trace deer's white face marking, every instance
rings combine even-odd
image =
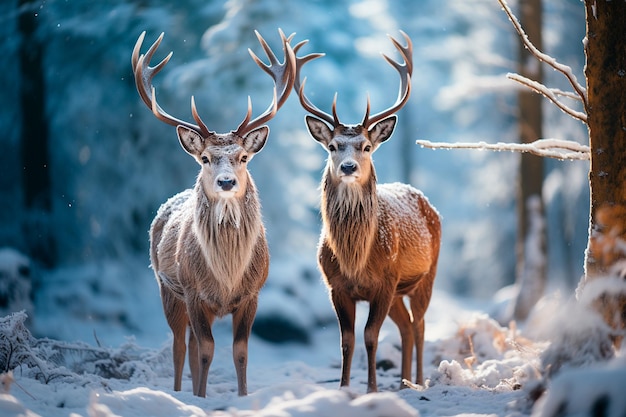
[[[233,133],[223,134],[212,134],[205,138],[193,130],[180,125],[177,129],[180,142],[184,149],[195,158],[202,168],[200,175],[205,194],[209,197],[224,199],[239,197],[245,194],[249,179],[249,174],[247,170],[247,164],[257,152],[261,150],[266,142],[269,131],[268,127],[263,126],[248,133],[242,138]]]
[[[200,157],[202,164],[202,170],[201,174],[203,178],[205,186],[205,191],[209,195],[214,195],[220,198],[231,198],[244,192],[247,184],[248,173],[247,172],[247,162],[249,158],[249,154],[239,144],[233,144],[222,146],[208,146],[202,153]]]
[[[330,175],[335,180],[347,185],[359,184],[361,185],[369,181],[373,170],[372,153],[385,141],[392,135],[396,120],[396,116],[392,116],[377,123],[368,130],[359,125],[353,126],[338,125],[332,130],[324,121],[308,115],[305,120],[309,131],[313,138],[325,148],[329,155],[328,163]]]
[[[329,154],[329,159],[331,166],[331,175],[345,184],[352,184],[360,182],[361,179],[365,179],[370,175],[371,167],[371,152],[373,147],[370,141],[362,133],[355,136],[341,135],[336,136],[330,141],[326,147]]]

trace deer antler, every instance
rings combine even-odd
[[[296,71],[294,89],[298,92],[300,101],[304,109],[334,126],[338,126],[341,124],[336,112],[336,107],[337,93],[334,97],[332,107],[332,116],[316,107],[306,96],[304,92],[304,86],[306,82],[306,77],[301,83],[300,78],[300,71],[303,65],[310,61],[324,56],[324,53],[312,53],[302,57],[296,57]],[[308,43],[308,40],[303,40],[296,45],[293,49],[296,54],[301,47]]]
[[[290,44],[293,34],[288,39],[280,29],[278,29],[283,43],[283,49],[285,56],[284,63],[280,63],[271,49],[258,31],[254,31],[270,62],[270,65],[264,64],[250,48],[248,50],[253,59],[265,72],[271,76],[274,81],[274,95],[273,100],[269,107],[261,114],[251,121],[252,107],[250,97],[248,97],[248,109],[245,118],[234,132],[237,136],[242,136],[267,122],[273,118],[278,110],[284,103],[288,97],[294,84],[294,74],[296,66],[296,60],[294,51]]]
[[[293,87],[296,67],[295,54],[289,43],[292,37],[287,38],[283,32],[279,29],[285,55],[284,63],[279,63],[275,55],[261,35],[255,31],[257,37],[270,61],[269,65],[264,64],[250,49],[249,51],[254,61],[267,73],[273,78],[275,84],[273,101],[266,111],[250,122],[252,107],[250,97],[248,97],[248,110],[245,118],[233,133],[242,136],[265,123],[274,117],[277,111],[284,103],[288,97]],[[152,78],[161,71],[171,58],[172,51],[162,61],[153,67],[149,66],[153,55],[164,37],[163,32],[143,56],[139,54],[146,32],[144,31],[139,37],[134,47],[131,61],[138,92],[144,102],[153,112],[158,119],[172,126],[182,125],[194,130],[206,138],[214,133],[209,130],[198,114],[193,96],[191,100],[191,107],[192,115],[197,124],[187,122],[170,115],[161,108],[157,102],[155,89],[152,83]]]
[[[156,92],[151,79],[162,70],[169,61],[173,53],[171,52],[158,64],[154,67],[150,67],[150,62],[154,53],[159,46],[164,36],[163,32],[148,50],[145,55],[139,55],[140,50],[146,33],[144,30],[139,37],[133,50],[131,61],[135,79],[136,86],[140,96],[144,102],[158,119],[170,125],[174,126],[183,125],[196,131],[204,137],[208,137],[211,133],[198,115],[193,95],[191,99],[191,105],[192,115],[198,125],[184,121],[170,115],[161,108],[156,100]]]
[[[370,109],[370,101],[368,95],[366,112],[361,125],[366,129],[387,117],[395,113],[405,105],[409,98],[411,87],[410,79],[413,70],[412,51],[412,43],[408,35],[404,31],[399,31],[402,35],[407,43],[406,47],[402,46],[397,40],[390,36],[390,39],[403,58],[404,64],[395,61],[383,54],[384,59],[399,72],[401,80],[400,88],[396,102],[392,106],[385,110],[370,117],[369,115]]]
[[[407,46],[402,46],[397,40],[390,36],[392,42],[401,55],[404,61],[402,64],[393,60],[386,55],[382,55],[390,65],[391,65],[399,72],[401,79],[401,84],[398,97],[395,104],[386,110],[370,117],[370,101],[368,95],[366,112],[363,120],[361,124],[366,129],[381,120],[396,112],[405,105],[409,98],[411,86],[410,79],[413,70],[412,51],[412,43],[406,32],[400,31],[407,43]],[[296,57],[296,73],[294,87],[298,92],[301,104],[305,110],[327,122],[335,127],[341,125],[336,110],[337,93],[334,97],[332,107],[332,116],[316,107],[306,96],[304,92],[304,87],[306,78],[300,82],[300,72],[303,65],[314,59],[324,56],[324,53],[314,53],[301,57]],[[293,49],[296,54],[309,40],[305,40],[297,44]]]

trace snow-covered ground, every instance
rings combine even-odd
[[[118,346],[99,346],[95,343],[59,341],[33,338],[24,325],[25,313],[16,313],[0,319],[0,340],[3,364],[20,363],[11,374],[3,373],[0,400],[0,416],[108,416],[306,416],[451,416],[474,415],[521,416],[582,416],[586,415],[623,416],[626,405],[622,390],[626,383],[626,358],[623,351],[614,355],[597,349],[609,333],[600,319],[581,302],[561,301],[556,295],[542,302],[522,331],[512,324],[504,328],[484,312],[495,309],[492,303],[477,305],[436,291],[427,315],[427,341],[425,351],[425,387],[413,386],[400,390],[398,335],[394,325],[386,321],[380,336],[378,362],[389,365],[378,370],[379,393],[366,394],[366,363],[362,335],[366,305],[359,306],[357,319],[358,339],[350,389],[338,389],[340,358],[338,329],[334,323],[315,330],[309,344],[274,344],[252,336],[248,369],[249,396],[238,397],[232,361],[230,319],[219,320],[215,326],[216,352],[210,372],[206,399],[192,396],[190,376],[185,373],[182,392],[174,392],[170,349],[166,331],[162,332],[163,344],[159,348],[140,346],[133,338]],[[548,378],[550,367],[558,362],[561,369],[554,378]],[[546,327],[546,316],[551,317],[550,326]]]

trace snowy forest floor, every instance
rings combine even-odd
[[[340,359],[338,329],[332,325],[316,330],[310,344],[270,344],[256,337],[251,338],[248,371],[249,396],[238,398],[232,358],[230,319],[219,320],[215,325],[216,353],[210,372],[206,399],[192,396],[190,378],[186,369],[181,392],[173,392],[170,340],[158,349],[141,347],[132,340],[118,347],[102,347],[81,342],[66,342],[33,338],[25,326],[26,314],[16,313],[0,319],[0,366],[13,372],[1,374],[4,393],[0,393],[0,416],[88,416],[92,417],[137,416],[359,416],[450,416],[473,415],[522,416],[529,415],[558,416],[579,415],[623,416],[626,404],[622,389],[626,384],[626,357],[623,350],[616,352],[603,341],[607,331],[581,303],[547,301],[522,332],[513,325],[504,327],[477,309],[445,294],[435,293],[427,318],[427,341],[425,351],[425,386],[400,390],[398,333],[393,324],[386,322],[380,336],[378,381],[380,393],[365,394],[367,377],[362,332],[364,309],[359,306],[357,341],[350,389],[338,389]],[[545,317],[550,317],[551,326],[546,327]]]

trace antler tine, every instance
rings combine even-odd
[[[395,113],[405,105],[410,95],[411,87],[410,79],[413,71],[412,50],[412,43],[406,32],[400,31],[408,46],[402,46],[397,40],[390,36],[391,41],[399,52],[403,59],[404,63],[400,63],[383,54],[386,61],[398,71],[401,79],[401,84],[396,102],[389,108],[370,117],[369,114],[369,96],[368,99],[368,104],[366,113],[362,123],[363,127],[367,129],[368,127],[373,125],[379,121]]]
[[[294,87],[298,93],[301,105],[305,110],[322,119],[334,126],[338,126],[340,123],[336,113],[336,100],[337,96],[336,93],[333,103],[333,116],[317,108],[306,96],[304,92],[304,86],[306,82],[306,78],[301,82],[300,73],[302,66],[308,62],[326,55],[323,53],[312,53],[302,57],[296,57],[296,73]],[[303,40],[296,45],[293,49],[296,54],[309,40]]]
[[[146,31],[143,31],[138,38],[132,52],[131,61],[133,71],[133,75],[135,73],[137,66],[138,61],[139,59],[139,55],[140,49],[146,34]]]
[[[287,38],[279,28],[279,32],[283,46],[283,51],[285,56],[284,63],[280,63],[272,50],[258,31],[254,31],[270,62],[270,65],[265,64],[252,50],[248,50],[252,58],[262,70],[271,76],[274,82],[273,99],[269,107],[261,114],[251,121],[252,107],[250,97],[248,97],[248,108],[245,118],[234,132],[237,136],[242,136],[272,119],[275,115],[280,107],[284,104],[288,97],[294,84],[296,60],[294,51],[289,43],[292,37]]]
[[[367,101],[366,110],[363,121],[361,124],[363,127],[366,124],[369,118],[370,111],[371,105],[370,100],[370,96],[368,92],[367,97]]]
[[[194,130],[206,137],[211,133],[198,115],[193,98],[191,104],[192,114],[198,125],[187,122],[170,115],[161,108],[156,100],[156,92],[151,79],[162,70],[172,57],[173,52],[171,52],[159,63],[153,67],[149,65],[153,55],[159,46],[165,34],[161,34],[144,55],[139,54],[146,32],[144,31],[139,37],[134,47],[131,60],[136,86],[139,94],[143,101],[158,119],[170,125],[175,126],[182,125]]]
[[[332,105],[332,112],[333,116],[334,126],[338,126],[341,124],[336,110],[337,100],[338,94],[339,93],[335,92]]]
[[[409,36],[403,31],[399,29],[399,31],[405,40],[407,44],[406,48],[400,44],[398,40],[390,36],[389,37],[392,42],[396,48],[401,54],[408,68],[409,75],[412,75],[413,69],[413,53],[412,42]]]

